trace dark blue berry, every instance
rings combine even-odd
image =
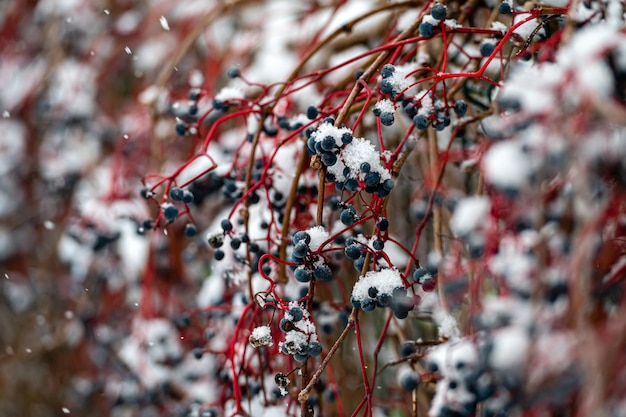
[[[308,138],[307,143],[307,148],[310,154],[315,154],[316,152],[316,146],[315,148],[316,142],[315,137],[312,136]]]
[[[173,205],[166,205],[163,209],[163,214],[165,218],[168,222],[173,222],[176,218],[178,215],[179,211],[177,207]]]
[[[193,103],[189,105],[188,113],[189,115],[194,116],[197,114],[199,109],[198,108],[197,104]]]
[[[178,122],[175,127],[175,130],[178,136],[183,136],[186,134],[187,130],[187,126],[182,122]]]
[[[376,304],[375,300],[370,298],[367,298],[361,302],[361,307],[363,311],[372,311],[376,308]]]
[[[335,121],[336,120],[332,117],[326,117],[325,119],[324,117],[323,123],[327,124],[334,125]]]
[[[357,180],[352,178],[346,181],[344,187],[349,191],[354,192],[358,190],[359,188],[359,184]]]
[[[240,75],[240,70],[236,67],[231,67],[227,72],[227,74],[228,78],[233,79],[238,78]]]
[[[177,187],[172,187],[169,192],[169,196],[172,201],[178,202],[182,201],[184,193],[184,192],[181,188]]]
[[[447,16],[447,8],[444,4],[436,3],[431,9],[431,16],[435,19],[440,20],[444,20]]]
[[[480,54],[484,57],[488,57],[494,52],[495,48],[494,44],[493,44],[489,42],[483,42],[480,46]]]
[[[304,266],[299,266],[299,267],[295,269],[294,274],[297,281],[305,283],[310,281],[311,277],[312,274],[310,270],[303,267]]]
[[[320,343],[318,342],[312,342],[309,346],[309,355],[313,357],[319,356],[322,352],[322,347]]]
[[[377,107],[375,107],[374,106],[373,111],[374,116],[379,117],[380,117],[381,113],[381,109]]]
[[[404,105],[404,110],[407,115],[412,118],[413,117],[417,114],[417,109],[413,103],[408,103],[405,107]]]
[[[416,128],[420,130],[426,130],[429,124],[428,117],[424,115],[421,114],[417,114],[413,119],[413,123]]]
[[[311,237],[309,233],[305,231],[299,231],[294,234],[293,241],[295,243],[297,243],[301,241],[305,241],[303,242],[308,245],[311,241]]]
[[[237,250],[241,245],[241,239],[237,238],[232,238],[230,242],[230,245],[232,249]]]
[[[353,139],[353,135],[352,134],[348,132],[344,132],[342,135],[341,139],[342,143],[346,145],[351,143]]]
[[[361,256],[361,252],[358,244],[353,244],[348,246],[345,249],[345,253],[347,257],[353,260],[358,260]]]
[[[191,204],[194,200],[194,195],[191,191],[185,190],[183,191],[182,202],[186,204]]]
[[[375,287],[369,287],[368,290],[368,296],[373,299],[377,297],[378,293],[378,289]]]
[[[303,316],[303,312],[301,308],[297,307],[292,307],[288,312],[292,317],[292,321],[295,322],[302,320]]]
[[[411,392],[418,388],[419,381],[415,373],[413,372],[407,372],[403,374],[402,375],[400,382],[401,385],[406,391]]]
[[[382,93],[388,95],[392,94],[393,90],[393,86],[389,80],[383,79],[380,83],[380,89]]]
[[[329,152],[333,150],[335,148],[336,144],[335,138],[329,135],[329,136],[324,137],[321,142],[321,146],[322,150]]]
[[[414,342],[411,341],[403,343],[400,347],[400,353],[402,357],[407,357],[412,355],[416,353],[417,351],[416,347]]]
[[[379,251],[383,250],[384,246],[384,242],[381,240],[377,239],[373,241],[372,245],[375,250]]]
[[[303,258],[307,255],[309,251],[309,247],[308,246],[304,241],[299,241],[294,247],[293,251],[293,255],[298,258]]]
[[[200,359],[203,357],[204,351],[202,348],[194,348],[192,351],[193,356],[197,359],[199,360]]]
[[[366,174],[370,172],[371,168],[371,165],[367,162],[362,162],[360,166],[360,170],[361,172]]]
[[[467,110],[467,104],[466,102],[462,100],[458,100],[455,104],[454,109],[455,114],[460,117],[464,116]]]
[[[377,172],[369,172],[365,177],[365,182],[366,186],[370,187],[374,187],[377,186],[380,181],[381,177],[379,173]]]
[[[382,69],[381,72],[382,79],[383,78],[388,78],[392,76],[395,71],[395,67],[393,65],[389,64],[385,64]]]
[[[382,307],[386,307],[390,305],[392,300],[392,296],[390,294],[386,293],[379,293],[376,299],[378,305]]]
[[[352,296],[350,300],[352,307],[356,309],[361,308],[361,301],[358,299]]]
[[[381,217],[379,220],[378,224],[378,228],[380,232],[383,232],[387,230],[389,226],[389,222],[387,218]]]
[[[419,26],[419,31],[422,36],[427,38],[432,36],[433,34],[433,26],[431,23],[427,22],[422,22]]]
[[[327,282],[331,281],[333,277],[331,269],[327,266],[319,266],[315,268],[313,272],[313,276],[317,279],[323,282]]]
[[[195,225],[191,223],[187,223],[185,227],[185,236],[188,237],[192,237],[196,235],[197,233],[197,229]]]
[[[222,229],[227,232],[231,231],[233,228],[233,226],[229,219],[223,219],[220,224]]]
[[[318,118],[317,117],[319,113],[318,109],[314,106],[309,106],[307,109],[306,114],[308,119],[312,120],[316,118]]]
[[[382,125],[386,126],[390,126],[393,125],[394,121],[395,121],[393,113],[387,112],[383,112],[380,116],[380,120]]]
[[[499,4],[498,10],[500,14],[510,14],[512,10],[511,7],[510,3],[506,1],[503,2]]]
[[[353,224],[356,219],[356,212],[354,208],[355,207],[350,206],[341,211],[340,215],[340,219],[343,224],[347,226],[349,226]]]
[[[219,249],[216,249],[214,253],[214,259],[218,261],[223,260],[225,256],[225,252],[223,250]]]
[[[384,180],[382,184],[382,188],[386,191],[389,192],[394,188],[395,184],[394,180],[389,178],[385,180]]]
[[[321,160],[324,165],[328,167],[334,166],[337,162],[338,159],[336,154],[335,154],[331,152],[326,152],[321,155]]]

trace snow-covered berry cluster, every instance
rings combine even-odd
[[[294,270],[294,275],[297,281],[305,283],[314,278],[323,282],[327,282],[333,280],[333,272],[325,258],[323,256],[316,253],[322,244],[328,239],[329,235],[327,231],[322,227],[313,227],[305,231],[299,231],[294,234],[293,241],[293,248],[291,254],[291,260],[298,265]]]
[[[368,271],[365,275],[360,277],[357,283],[354,285],[350,301],[353,307],[362,309],[364,311],[371,311],[377,308],[385,308],[389,307],[397,318],[402,319],[406,318],[411,310],[415,307],[416,302],[415,298],[409,295],[406,288],[403,283],[400,273],[395,269],[390,268],[377,271]]]
[[[362,189],[369,193],[376,193],[380,198],[388,195],[395,185],[390,173],[383,165],[381,156],[371,142],[363,138],[354,138],[351,131],[344,127],[338,128],[329,123],[323,123],[312,133],[308,141],[309,151],[319,156],[323,164],[327,167],[326,180],[330,182],[336,182],[336,188],[340,190],[355,191]]]
[[[281,331],[285,333],[285,340],[279,343],[279,349],[284,354],[290,355],[298,362],[304,362],[310,357],[318,357],[322,352],[322,346],[319,342],[317,337],[315,325],[310,320],[310,315],[306,309],[294,302],[289,305],[289,309],[281,320],[279,326]]]

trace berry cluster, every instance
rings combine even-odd
[[[310,281],[312,277],[323,282],[330,282],[333,278],[333,273],[325,258],[318,254],[316,254],[322,243],[328,239],[328,233],[323,227],[314,227],[304,231],[300,231],[295,234],[293,238],[293,249],[291,253],[291,260],[298,265],[294,270],[294,275],[297,281],[305,283]]]
[[[298,362],[304,362],[310,357],[318,357],[322,352],[322,347],[317,338],[315,330],[315,326],[310,320],[309,313],[295,302],[292,302],[289,309],[281,320],[279,326],[281,331],[285,333],[285,340],[279,343],[280,351],[285,354],[290,355]]]
[[[377,308],[384,308],[389,307],[397,318],[402,319],[406,318],[411,310],[414,308],[416,303],[414,298],[408,295],[407,290],[404,285],[400,273],[395,269],[388,268],[377,271],[368,271],[365,275],[360,277],[358,282],[354,285],[350,301],[353,307],[362,309],[364,311],[371,311]]]

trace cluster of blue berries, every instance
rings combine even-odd
[[[433,36],[434,26],[447,18],[448,11],[446,6],[440,3],[436,3],[432,8],[429,16],[425,16],[422,22],[419,26],[419,31],[421,35],[425,37],[429,37]]]
[[[379,271],[369,271],[366,275],[361,277],[354,287],[350,300],[353,307],[362,309],[364,311],[371,311],[377,308],[390,308],[398,319],[403,319],[407,317],[410,311],[414,308],[416,303],[414,298],[408,295],[407,289],[403,285],[399,272],[394,269],[382,269]]]
[[[326,118],[322,124],[317,130],[311,131],[307,141],[308,151],[313,155],[317,155],[326,167],[333,167],[338,161],[340,152],[342,146],[350,144],[354,138],[349,129],[345,128],[335,128],[333,125],[334,119],[330,118]]]
[[[312,340],[308,331],[312,330],[312,326],[308,320],[304,318],[304,311],[298,306],[292,306],[281,320],[279,326],[280,330],[286,334],[285,341],[281,343],[280,348],[282,353],[293,356],[294,359],[299,362],[304,362],[310,357],[318,357],[322,352],[322,345],[316,340]]]
[[[333,277],[333,273],[323,257],[311,253],[310,242],[311,244],[311,237],[309,233],[305,231],[299,231],[294,235],[293,240],[294,246],[291,255],[291,261],[299,265],[294,270],[294,275],[297,281],[304,283],[309,282],[312,278],[324,282],[332,281]]]
[[[178,136],[184,136],[191,133],[195,133],[193,125],[196,122],[198,113],[198,101],[201,97],[201,93],[199,89],[192,89],[189,93],[189,100],[188,105],[186,108],[186,114],[180,114],[180,117],[177,117],[177,121],[175,127],[175,131]]]
[[[419,130],[426,130],[431,124],[437,131],[441,131],[450,125],[451,121],[448,109],[435,105],[435,109],[429,113],[424,111],[420,111],[419,105],[417,105],[411,102],[407,102],[404,106],[404,110],[407,115],[412,118],[414,126]],[[463,100],[457,100],[452,108],[452,109],[457,117],[463,117],[467,111],[467,103]],[[436,97],[433,98],[436,104]]]
[[[404,77],[399,75],[398,79],[394,76],[398,72],[395,66],[386,63],[381,70],[381,75],[382,79],[379,85],[380,91],[384,94],[389,96],[394,99],[402,100],[403,97],[402,92],[402,85],[399,85],[398,81]],[[381,123],[385,124],[389,119],[393,119],[393,114],[389,114],[381,112],[381,118]],[[383,117],[388,120],[383,121]],[[392,120],[389,125],[393,123]],[[383,114],[387,114],[384,117]]]

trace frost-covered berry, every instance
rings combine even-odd
[[[361,309],[366,312],[375,310],[376,304],[375,300],[371,298],[368,298],[361,301]]]
[[[380,307],[386,307],[390,305],[392,301],[392,297],[390,294],[386,293],[380,293],[376,298],[377,305]]]
[[[494,44],[490,42],[483,42],[480,46],[480,53],[483,57],[487,57],[489,56],[494,52],[495,48]]]
[[[431,23],[427,22],[422,22],[419,26],[419,31],[422,36],[427,37],[431,37],[433,34],[433,26]]]
[[[356,211],[353,206],[350,205],[340,212],[340,219],[343,224],[347,226],[351,225],[355,222],[356,218]]]
[[[177,187],[172,187],[169,192],[169,196],[172,201],[178,202],[182,201],[184,193],[184,192],[181,188]]]
[[[214,258],[216,261],[220,261],[220,260],[224,259],[225,255],[225,253],[223,250],[219,249],[216,249],[214,253]]]
[[[310,244],[311,241],[311,237],[309,233],[305,231],[299,231],[295,233],[293,238],[293,242],[296,243],[303,241],[306,245]]]
[[[393,113],[388,112],[385,112],[381,113],[380,118],[381,123],[385,126],[389,126],[393,125],[394,121],[395,121]]]
[[[499,5],[498,10],[500,14],[510,14],[512,10],[511,7],[510,3],[506,1],[504,1]]]
[[[380,83],[380,90],[383,94],[390,95],[392,94],[393,90],[393,86],[391,82],[389,80],[383,79]]]
[[[293,255],[298,258],[303,258],[308,254],[309,250],[309,248],[305,241],[299,241],[294,247],[293,251]]]
[[[370,163],[366,162],[364,162],[360,164],[360,172],[364,173],[366,174],[370,172],[371,168],[371,167]]]
[[[416,128],[420,130],[426,130],[429,124],[428,117],[424,115],[421,114],[417,114],[413,119],[413,123]]]
[[[295,277],[297,281],[305,283],[310,281],[312,274],[312,273],[308,268],[307,270],[304,266],[300,266],[295,269],[294,274]]]
[[[360,245],[354,244],[347,246],[345,250],[345,253],[347,257],[353,260],[358,260],[361,256],[361,252],[359,246]]]
[[[333,276],[332,271],[329,267],[324,265],[325,266],[318,266],[314,268],[313,275],[316,279],[321,281],[324,282],[328,282],[332,280]]]
[[[430,275],[427,269],[425,268],[419,268],[414,271],[414,272],[412,276],[414,281],[420,284],[422,284],[421,283],[425,276]]]
[[[381,70],[381,75],[383,79],[391,77],[395,71],[395,67],[393,65],[389,64],[385,64]]]
[[[341,140],[344,145],[350,144],[353,140],[353,135],[349,132],[344,132],[342,135]]]
[[[467,110],[467,103],[463,100],[459,100],[455,102],[454,110],[455,114],[460,117],[464,116]]]
[[[293,322],[297,322],[303,319],[303,312],[301,308],[297,307],[292,307],[288,312],[289,315],[291,315],[292,319]]]
[[[168,222],[173,222],[176,218],[178,215],[179,211],[177,207],[171,204],[165,204],[163,207],[163,215]]]
[[[232,230],[233,228],[233,226],[229,219],[223,219],[220,224],[221,228],[226,232],[228,232]]]
[[[447,7],[441,3],[437,3],[431,8],[431,12],[430,13],[433,18],[438,20],[442,20],[446,19],[447,15]]]
[[[197,227],[192,223],[188,223],[185,227],[185,236],[188,237],[192,237],[196,235],[197,233]]]

